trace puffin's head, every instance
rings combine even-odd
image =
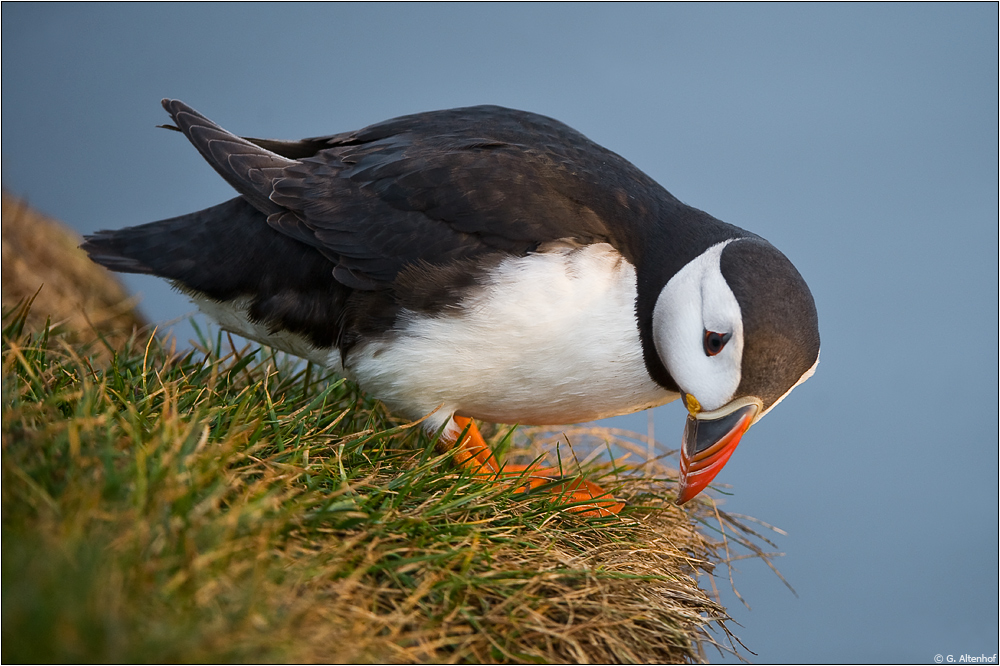
[[[717,243],[687,264],[667,282],[656,302],[653,321],[654,341],[659,356],[680,390],[682,399],[689,412],[681,454],[682,485],[676,502],[680,505],[696,496],[725,465],[745,432],[815,371],[819,358],[819,334],[814,300],[802,277],[785,256],[767,242],[753,237]]]

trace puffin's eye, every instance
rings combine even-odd
[[[716,332],[706,330],[704,334],[704,347],[706,355],[710,356],[714,356],[720,353],[733,334],[729,333],[721,334]]]

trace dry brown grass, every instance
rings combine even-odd
[[[142,328],[145,324],[133,309],[135,303],[112,273],[90,261],[78,246],[83,241],[64,225],[30,208],[26,202],[4,192],[2,198],[2,305],[9,309],[34,297],[34,305],[29,312],[25,324],[29,330],[40,331],[49,317],[53,327],[68,333],[78,343],[93,339],[95,330],[108,335],[112,346],[118,346],[128,338],[134,328]],[[93,353],[101,355],[102,351],[96,348]]]

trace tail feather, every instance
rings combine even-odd
[[[176,282],[182,287],[207,294],[219,300],[231,298],[244,277],[243,259],[247,256],[246,239],[255,236],[254,227],[268,228],[264,216],[240,196],[222,204],[197,212],[156,222],[112,231],[103,230],[86,237],[81,247],[96,262],[114,271],[155,275]]]
[[[287,236],[269,226],[264,215],[242,196],[219,205],[183,216],[114,231],[101,231],[86,237],[82,247],[94,261],[114,271],[149,274],[165,278],[187,292],[202,295],[221,303],[241,298],[248,298],[248,316],[251,321],[265,324],[274,330],[286,330],[307,336],[318,348],[336,346],[343,320],[342,313],[351,290],[334,279],[332,263],[312,247]]]
[[[141,274],[158,274],[153,269],[138,258],[123,253],[121,233],[114,231],[102,230],[85,237],[85,242],[80,246],[93,261],[115,272]]]

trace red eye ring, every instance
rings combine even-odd
[[[722,334],[716,332],[705,330],[703,342],[706,355],[711,357],[717,355],[722,351],[726,344],[732,336],[731,332]]]

